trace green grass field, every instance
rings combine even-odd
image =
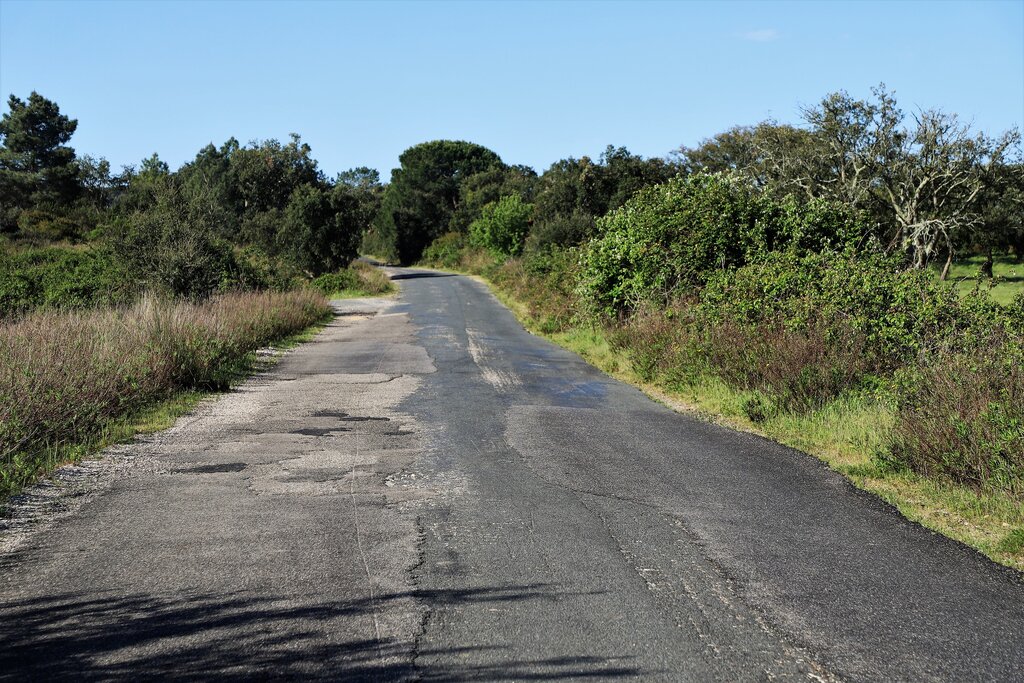
[[[947,279],[955,283],[957,290],[962,293],[971,291],[978,287],[988,289],[993,300],[1004,305],[1009,304],[1015,296],[1024,291],[1024,263],[1017,262],[1013,256],[995,256],[993,270],[994,279],[980,277],[980,268],[985,259],[982,255],[956,261],[952,265]]]

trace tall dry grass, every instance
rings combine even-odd
[[[223,388],[235,376],[250,352],[273,341],[303,329],[329,314],[330,309],[323,297],[308,290],[279,293],[269,292],[228,294],[200,303],[167,302],[147,297],[132,307],[99,309],[80,312],[39,312],[0,326],[0,497],[37,475],[55,449],[88,440],[108,422],[181,390]]]
[[[945,351],[921,362],[901,399],[891,435],[888,460],[930,477],[943,477],[984,490],[999,490],[1024,501],[1024,346],[1019,338],[1000,338],[996,336],[988,345],[969,354]]]

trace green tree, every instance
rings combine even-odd
[[[447,230],[452,217],[459,207],[461,184],[470,176],[501,164],[501,160],[494,152],[476,144],[462,141],[439,140],[420,144],[406,150],[400,157],[400,167],[392,172],[392,181],[384,193],[381,209],[374,222],[371,237],[381,250],[386,249],[392,253],[379,254],[386,257],[392,256],[405,265],[419,260],[425,247]]]
[[[217,226],[218,233],[225,238],[237,241],[242,213],[242,199],[240,195],[239,186],[232,163],[232,157],[239,151],[239,143],[235,138],[231,138],[219,148],[211,144],[206,145],[197,154],[194,160],[183,165],[175,174],[183,187],[190,188],[197,191],[201,189],[210,195],[224,209],[227,220],[221,225]]]
[[[126,167],[124,174],[125,187],[116,200],[113,207],[115,214],[122,217],[149,210],[156,206],[159,197],[166,189],[171,176],[169,166],[155,153],[142,161],[138,169],[133,166]]]
[[[120,218],[113,227],[113,243],[117,254],[143,289],[162,290],[179,297],[202,298],[223,287],[237,284],[237,265],[230,244],[217,236],[216,226],[225,219],[224,210],[207,189],[182,186],[176,177],[153,169],[152,165],[142,176],[149,174],[146,189],[151,205]]]
[[[981,212],[982,224],[973,237],[973,243],[961,243],[960,248],[976,248],[988,253],[988,262],[992,262],[992,251],[1012,251],[1018,262],[1024,261],[1024,164],[1019,160],[996,165],[989,169],[984,178],[984,187],[979,197]]]
[[[521,254],[529,229],[534,205],[524,202],[518,194],[512,194],[500,198],[497,202],[493,202],[483,207],[481,216],[469,226],[470,237],[473,243],[485,248],[500,256],[515,256]]]
[[[360,235],[367,230],[380,209],[384,188],[380,182],[379,171],[366,167],[358,167],[338,174],[332,193],[336,198],[339,194],[349,196],[355,200],[357,215],[355,219],[358,224]]]
[[[247,216],[272,209],[284,209],[289,202],[294,191],[302,185],[324,186],[324,178],[311,154],[311,148],[296,134],[292,134],[289,143],[283,144],[274,139],[251,143],[245,147],[231,150],[228,156],[235,190],[242,215]]]
[[[678,166],[661,159],[645,159],[629,152],[626,148],[609,145],[596,163],[588,157],[562,159],[548,168],[538,181],[535,199],[536,213],[531,243],[539,246],[545,244],[574,245],[582,242],[592,236],[596,219],[621,206],[642,188],[667,181],[680,171]]]
[[[520,165],[508,166],[503,164],[490,167],[465,179],[460,185],[460,195],[459,204],[450,221],[449,231],[468,233],[469,225],[480,216],[484,207],[489,204],[498,201],[501,197],[516,194],[526,201],[530,201],[536,189],[537,175],[532,168]]]
[[[4,206],[0,214],[0,232],[11,232],[16,230],[19,213],[26,208],[44,205],[59,206],[72,203],[79,193],[79,167],[76,162],[74,149],[66,145],[77,128],[77,121],[62,114],[56,103],[33,91],[26,102],[12,94],[8,99],[9,112],[4,114],[0,123],[0,136],[4,139],[0,150],[0,205]]]
[[[811,143],[811,134],[806,130],[769,120],[753,126],[737,126],[703,141],[695,148],[682,147],[673,155],[684,172],[690,174],[702,172],[706,173],[737,172],[746,177],[755,187],[772,190],[781,195],[804,191],[798,183],[800,176],[792,173],[793,165],[803,158]]]
[[[347,266],[357,255],[357,249],[362,229],[362,217],[358,199],[343,187],[327,191],[315,185],[306,184],[299,187],[294,191],[283,213],[283,219],[278,235],[278,246],[281,253],[312,277]]]

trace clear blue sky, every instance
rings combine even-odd
[[[623,145],[644,156],[661,156],[737,124],[751,124],[768,117],[796,123],[799,108],[838,88],[865,97],[872,85],[885,81],[905,108],[934,107],[956,112],[990,134],[1024,124],[1024,2],[760,2],[550,3],[112,2],[28,2],[0,0],[0,94],[26,96],[35,88],[80,122],[71,144],[80,152],[108,158],[115,168],[157,153],[175,168],[207,143],[301,134],[328,175],[360,164],[378,168],[386,180],[401,151],[414,143],[441,138],[470,140],[494,149],[506,162],[528,164],[540,170],[566,156],[598,155],[607,144]]]

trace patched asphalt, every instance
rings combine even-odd
[[[463,681],[639,678],[647,680],[1020,680],[1024,665],[1024,580],[967,548],[914,525],[803,453],[673,412],[593,369],[576,356],[526,332],[482,285],[463,276],[395,269],[403,290],[399,299],[339,302],[341,315],[313,341],[287,354],[276,367],[201,408],[174,428],[120,450],[111,465],[71,491],[0,559],[0,680],[180,678]]]

